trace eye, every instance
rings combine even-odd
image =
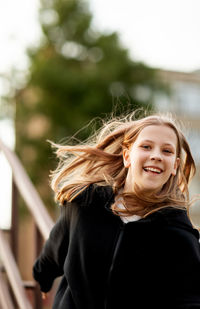
[[[169,153],[173,153],[172,150],[168,149],[164,149],[163,152],[171,154]]]
[[[150,145],[142,145],[141,147],[148,150],[151,149]]]

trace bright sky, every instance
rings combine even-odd
[[[0,73],[4,72],[8,69],[13,66],[22,69],[26,66],[26,61],[24,55],[26,47],[35,42],[39,38],[40,30],[37,20],[37,16],[38,0],[20,0],[16,1],[10,0],[5,0],[7,1],[0,0]]]
[[[141,60],[152,66],[165,68],[174,70],[187,71],[195,70],[200,68],[200,20],[199,16],[200,8],[200,0],[125,0],[121,1],[117,0],[89,0],[90,7],[94,17],[94,24],[101,30],[111,30],[118,31],[122,41],[129,49],[132,56],[137,60]],[[0,2],[0,73],[5,72],[12,66],[22,69],[27,65],[24,51],[26,47],[37,42],[40,34],[40,30],[37,19],[37,12],[39,5],[39,0],[21,0],[15,1],[11,0],[1,1]]]
[[[0,172],[1,170],[0,177],[0,228],[4,228],[5,229],[9,228],[10,224],[11,216],[11,188],[12,184],[11,179],[12,175],[10,167],[6,159],[2,153],[0,151]],[[3,142],[7,144],[11,149],[14,148],[15,140],[14,128],[14,124],[12,120],[10,119],[5,119],[0,121],[0,137]]]
[[[107,29],[118,30],[124,43],[130,50],[135,59],[139,59],[152,66],[173,70],[188,71],[200,69],[200,20],[199,16],[200,10],[200,0],[125,0],[121,1],[113,0],[91,0],[91,7],[95,15],[95,23],[103,29]]]

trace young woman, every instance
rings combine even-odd
[[[56,199],[61,205],[61,215],[51,232],[49,237],[33,269],[34,278],[39,282],[43,295],[50,290],[54,279],[59,276],[63,276],[54,301],[53,309],[92,309],[171,308],[200,308],[200,256],[199,233],[191,224],[188,214],[189,202],[188,184],[195,172],[195,164],[192,157],[189,146],[184,136],[173,120],[164,116],[154,115],[137,120],[130,116],[123,119],[110,121],[100,130],[99,134],[88,143],[72,146],[57,146],[57,153],[60,158],[60,163],[52,176],[52,187],[55,192]]]

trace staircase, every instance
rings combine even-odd
[[[42,305],[41,294],[38,285],[33,281],[23,281],[19,269],[17,262],[18,241],[17,241],[19,222],[18,224],[19,213],[17,201],[17,196],[20,194],[24,201],[34,221],[35,238],[34,243],[34,259],[37,257],[41,249],[42,242],[47,239],[50,231],[53,225],[53,221],[49,215],[45,207],[32,183],[26,173],[16,154],[12,151],[0,140],[0,151],[2,151],[8,162],[12,170],[13,179],[12,182],[12,214],[11,227],[9,231],[9,239],[8,239],[7,231],[0,229],[0,309],[43,309]]]

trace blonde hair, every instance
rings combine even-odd
[[[171,115],[163,115],[157,114],[146,116],[140,119],[135,119],[135,112],[122,118],[114,118],[104,123],[100,130],[84,143],[80,143],[76,145],[59,145],[51,143],[57,149],[56,153],[60,160],[57,169],[51,173],[51,186],[55,193],[55,199],[62,204],[66,201],[71,201],[92,183],[102,186],[108,185],[112,187],[115,194],[123,198],[123,202],[125,209],[119,209],[117,201],[110,207],[115,214],[126,215],[131,215],[136,214],[144,217],[153,212],[163,207],[170,206],[180,208],[188,208],[190,203],[189,196],[188,185],[196,170],[195,165],[190,149],[189,145],[178,125]],[[124,188],[127,174],[127,168],[125,168],[123,161],[123,148],[130,148],[143,128],[152,125],[164,125],[172,128],[177,137],[177,156],[181,159],[175,176],[171,176],[164,185],[160,193],[145,196],[141,194],[137,186],[134,192],[122,192],[120,195],[120,189]]]

